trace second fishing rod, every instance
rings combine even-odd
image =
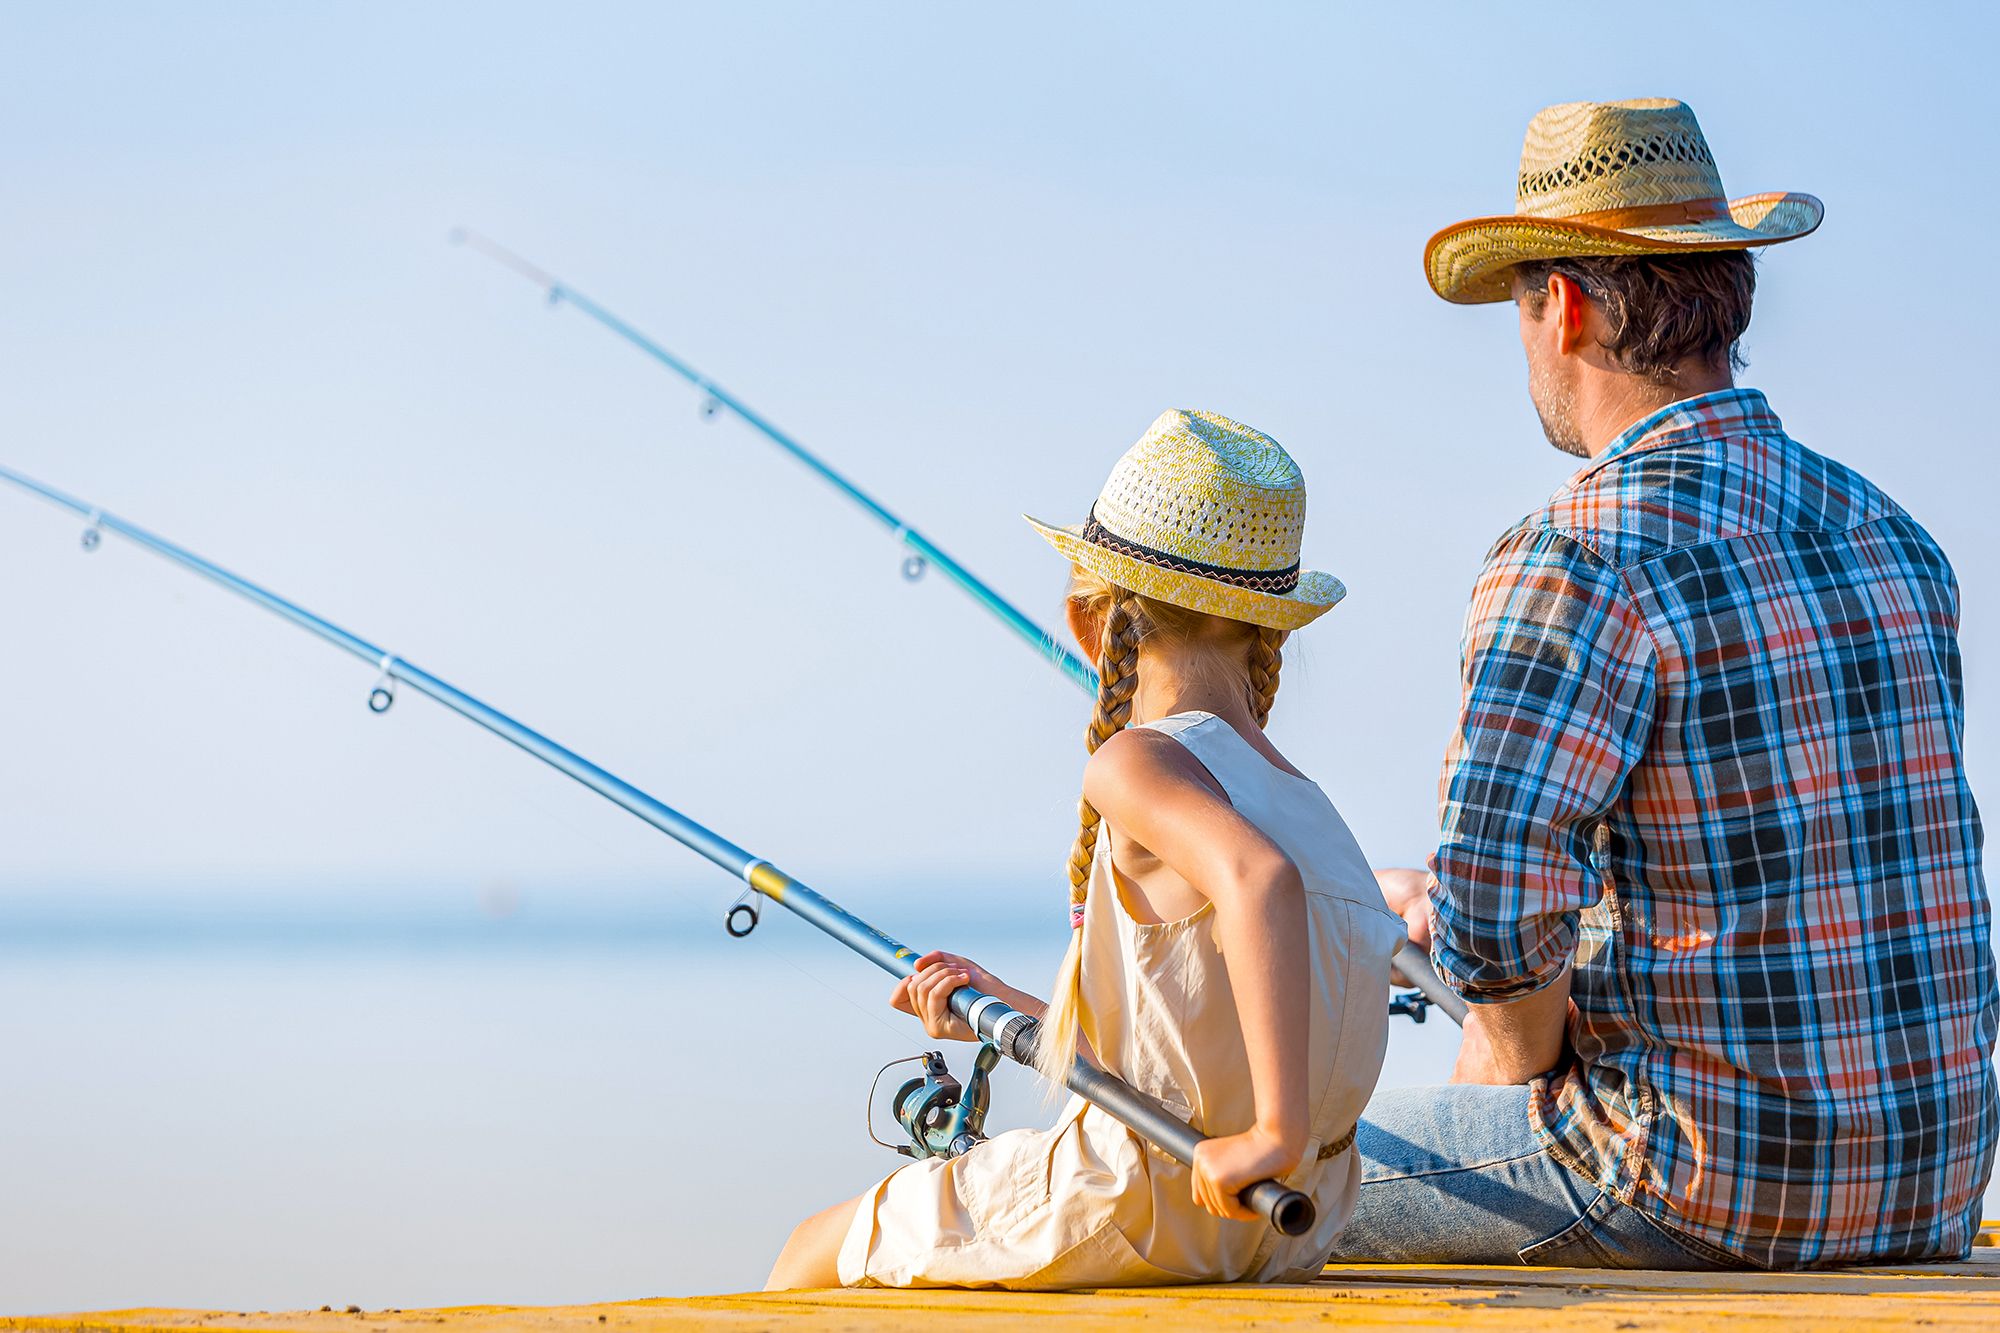
[[[702,392],[705,416],[727,410],[795,459],[884,526],[912,553],[904,562],[905,575],[914,578],[933,566],[1093,698],[1100,687],[1096,669],[1059,644],[1058,639],[863,488],[678,355],[572,285],[480,233],[461,227],[450,233],[452,242],[477,252],[542,288],[550,305],[570,305]],[[1396,955],[1394,964],[1400,983],[1413,989],[1392,1001],[1392,1010],[1420,1023],[1434,1006],[1462,1027],[1467,1013],[1465,1001],[1438,977],[1425,950],[1406,942]]]

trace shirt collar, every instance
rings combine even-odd
[[[1782,426],[1761,391],[1745,388],[1728,388],[1676,401],[1639,420],[1624,430],[1603,453],[1591,460],[1569,479],[1566,489],[1575,486],[1591,474],[1620,458],[1693,439],[1718,439],[1733,435],[1782,433]]]

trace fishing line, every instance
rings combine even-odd
[[[1060,641],[895,512],[699,370],[620,317],[554,275],[478,233],[462,227],[451,232],[450,241],[484,255],[544,290],[550,306],[568,304],[614,333],[693,386],[701,396],[701,414],[709,420],[726,410],[764,436],[889,530],[896,541],[908,551],[901,566],[903,577],[915,582],[933,567],[1077,684],[1094,695],[1099,687],[1094,668],[1063,646]]]
[[[368,705],[380,714],[393,707],[396,686],[406,686],[524,750],[744,881],[752,892],[776,902],[898,979],[913,975],[920,952],[894,940],[785,872],[565,747],[423,668],[149,531],[2,466],[0,479],[87,519],[86,532],[113,532],[307,630],[380,671]],[[904,1146],[914,1156],[955,1156],[980,1139],[985,1114],[986,1074],[1001,1056],[1032,1067],[1040,1034],[1037,1019],[969,986],[953,991],[949,1006],[981,1040],[972,1076],[962,1084],[944,1071],[942,1059],[926,1062],[926,1075],[905,1085],[897,1097],[897,1117],[914,1142]],[[1181,1163],[1191,1165],[1204,1136],[1155,1100],[1088,1062],[1076,1061],[1062,1079],[1068,1087]],[[1241,1200],[1286,1235],[1305,1235],[1317,1219],[1312,1199],[1268,1178],[1241,1190]],[[377,694],[387,691],[388,702],[376,708]]]
[[[902,567],[905,577],[915,580],[934,564],[947,578],[1094,698],[1100,685],[1095,670],[993,589],[871,495],[690,364],[623,319],[551,273],[479,233],[461,226],[450,233],[450,242],[478,252],[544,290],[549,306],[568,304],[657,361],[703,394],[701,414],[710,419],[724,408],[769,439],[893,532],[894,538],[912,551]],[[1392,1010],[1422,1023],[1427,1009],[1435,1006],[1462,1027],[1467,1003],[1439,979],[1425,951],[1406,941],[1396,954],[1393,965],[1396,982],[1415,991],[1392,1000]]]

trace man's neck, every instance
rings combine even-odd
[[[1733,379],[1727,368],[1719,372],[1708,368],[1684,367],[1669,385],[1661,385],[1634,374],[1612,373],[1589,376],[1579,394],[1578,417],[1583,445],[1588,457],[1595,459],[1609,449],[1631,426],[1673,403],[1733,387]]]

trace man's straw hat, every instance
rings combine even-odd
[[[1300,569],[1300,545],[1306,510],[1305,482],[1297,465],[1275,439],[1215,413],[1172,410],[1163,413],[1114,467],[1085,523],[1064,528],[1027,518],[1039,533],[1072,562],[1132,592],[1188,609],[1287,631],[1308,624],[1345,596],[1345,586],[1333,575]]]
[[[1448,301],[1469,304],[1501,301],[1510,298],[1509,268],[1523,262],[1558,258],[1669,254],[1763,246],[1804,236],[1820,225],[1824,206],[1810,194],[1766,193],[1727,200],[1716,166],[1692,110],[1675,99],[1643,99],[1608,103],[1575,102],[1549,107],[1535,116],[1527,130],[1518,179],[1516,214],[1463,221],[1437,233],[1426,246],[1425,267],[1432,288]]]

